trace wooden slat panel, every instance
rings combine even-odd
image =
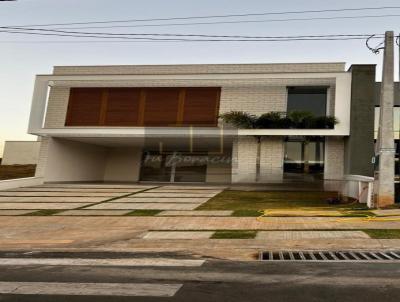
[[[217,122],[218,111],[220,95],[220,88],[209,87],[207,88],[71,88],[66,122],[66,126],[169,126],[186,125],[215,126]]]
[[[137,126],[138,124],[139,103],[140,97],[140,88],[108,88],[108,98],[106,114],[105,121],[105,126]]]
[[[99,126],[100,113],[102,98],[102,88],[71,88],[66,121],[66,126]]]
[[[184,107],[183,124],[187,125],[215,126],[217,123],[220,95],[220,88],[210,87],[212,88],[187,88]]]
[[[146,94],[144,116],[144,126],[173,126],[177,124],[177,117],[179,98],[179,88],[146,88]]]

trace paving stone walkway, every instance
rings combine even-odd
[[[361,231],[261,231],[256,234],[256,239],[271,240],[290,240],[313,239],[366,239],[371,238],[367,234]]]
[[[231,216],[233,212],[234,211],[224,211],[226,210],[220,211],[204,211],[200,210],[190,211],[182,211],[166,210],[168,211],[163,211],[156,215],[159,216],[209,216],[213,217],[218,216]]]
[[[42,210],[76,210],[57,213],[60,216],[108,216],[124,215],[132,210],[179,210],[184,211],[193,210],[213,197],[222,191],[220,187],[196,186],[159,186],[141,185],[105,184],[70,184],[64,183],[62,184],[46,184],[38,186],[10,190],[0,191],[0,210],[3,209],[9,210],[14,209],[25,210],[29,209]],[[85,206],[85,210],[81,211],[76,209]],[[20,215],[17,211],[15,215]]]
[[[130,210],[86,210],[82,209],[84,210],[70,210],[55,214],[55,215],[62,216],[118,216],[125,215],[131,212]]]

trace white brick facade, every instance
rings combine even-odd
[[[260,182],[272,182],[281,181],[283,177],[284,146],[284,142],[282,137],[263,137],[261,141],[261,146],[260,169]]]
[[[256,166],[257,144],[255,137],[238,137],[233,141],[232,152],[232,183],[248,183],[255,182],[256,176]]]
[[[137,77],[132,80],[84,80],[64,80],[71,77],[64,77],[60,80],[54,80],[49,93],[44,128],[52,129],[65,128],[65,123],[70,87],[221,87],[219,114],[233,110],[242,111],[257,115],[268,112],[275,111],[285,112],[287,107],[287,86],[329,86],[328,107],[328,114],[335,114],[335,98],[336,78],[329,73],[344,73],[344,63],[330,63],[326,64],[264,64],[220,65],[182,65],[148,66],[58,66],[54,67],[54,75],[144,75],[154,75],[155,78]],[[256,181],[256,173],[257,139],[251,135],[238,137],[233,141],[232,152],[231,182],[251,183]],[[260,182],[273,182],[282,180],[283,176],[284,146],[284,136],[266,136],[262,137],[260,149]],[[325,178],[339,178],[343,177],[344,153],[343,137],[327,137],[325,147]],[[230,181],[230,177],[226,177],[227,166],[208,166],[207,175],[207,182]],[[43,176],[47,159],[48,139],[44,138],[42,144],[36,176]],[[167,75],[192,75],[202,75],[212,74],[216,77],[191,78],[187,79],[180,78],[168,79]],[[239,74],[270,74],[270,77],[252,79],[235,77]],[[311,73],[319,72],[324,76],[304,77],[297,76],[298,73]],[[294,73],[286,77],[274,77],[274,74],[287,74]],[[156,78],[162,75],[165,77]]]
[[[344,171],[344,141],[342,137],[326,137],[325,142],[325,159],[324,178],[326,179],[339,180],[343,179]]]

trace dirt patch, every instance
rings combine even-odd
[[[13,179],[18,178],[33,177],[35,173],[36,165],[0,165],[0,180]]]

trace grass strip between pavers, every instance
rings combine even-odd
[[[400,239],[400,229],[363,229],[365,230],[360,230],[362,231],[368,235],[373,239]]]
[[[41,209],[43,210],[38,210],[33,212],[21,215],[17,215],[20,216],[51,216],[51,215],[60,213],[67,210],[63,209]]]
[[[253,239],[257,236],[257,231],[253,230],[217,230],[211,237],[211,239]]]
[[[263,213],[263,211],[253,210],[234,210],[231,216],[236,217],[258,217],[262,215]]]
[[[164,210],[145,209],[137,209],[139,210],[134,210],[122,216],[154,216],[158,214]]]
[[[74,210],[79,210],[86,209],[89,207],[90,207],[104,203],[115,200],[122,198],[128,197],[135,194],[140,193],[153,189],[160,187],[158,186],[150,188],[149,188],[141,190],[141,191],[130,193],[115,197],[105,200],[104,200],[100,202],[94,203],[80,207],[73,209]]]

